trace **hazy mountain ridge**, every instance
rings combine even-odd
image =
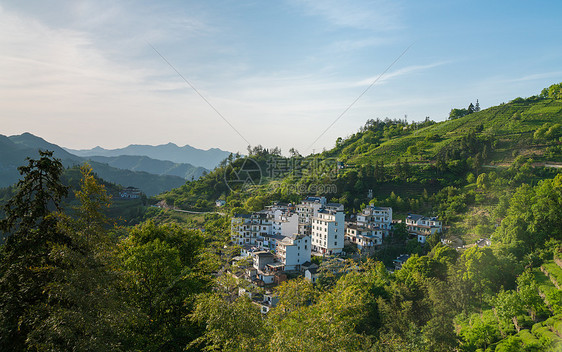
[[[122,155],[120,156],[111,157],[101,156],[94,156],[86,157],[86,159],[97,162],[107,164],[113,167],[135,171],[141,171],[159,175],[171,175],[181,177],[188,180],[199,178],[203,173],[209,171],[202,167],[196,167],[190,164],[184,163],[176,163],[165,160],[159,160],[144,156]]]
[[[113,149],[105,149],[98,146],[94,148],[85,150],[76,150],[65,148],[66,151],[78,156],[85,157],[99,156],[103,157],[132,156],[145,156],[154,159],[169,161],[176,163],[184,163],[208,169],[214,169],[217,165],[232,153],[216,148],[205,150],[200,149],[187,145],[180,147],[173,143],[166,144],[154,146],[148,145],[141,145],[133,144],[123,148]]]
[[[56,158],[59,158],[65,167],[69,167],[81,164],[87,161],[87,159],[72,154],[60,147],[30,133],[23,133],[25,134],[7,137],[0,134],[0,187],[6,187],[14,184],[19,180],[20,175],[17,169],[18,167],[26,164],[26,157],[37,158],[39,149],[53,151]],[[142,189],[147,195],[152,196],[182,185],[185,183],[185,178],[175,175],[161,175],[140,171],[132,171],[110,166],[106,163],[102,163],[95,161],[89,161],[94,171],[100,177],[107,181],[125,186],[133,186]],[[194,176],[203,171],[190,165],[189,165],[180,167],[187,172],[189,166],[194,169]],[[162,161],[154,160],[156,164]]]

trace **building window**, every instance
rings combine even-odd
[[[335,245],[337,246],[337,241],[335,241],[334,244]]]

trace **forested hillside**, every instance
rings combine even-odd
[[[345,205],[346,209],[358,210],[363,203],[389,201],[405,211],[421,209],[439,214],[438,202],[426,202],[427,198],[449,187],[447,192],[458,193],[460,188],[472,183],[483,173],[503,174],[511,189],[522,181],[534,183],[548,175],[553,176],[562,163],[562,101],[555,98],[560,85],[553,85],[549,96],[548,89],[540,94],[526,99],[517,98],[507,103],[438,123],[431,121],[407,123],[400,120],[369,120],[356,134],[337,140],[334,148],[319,154],[303,157],[295,150],[291,150],[291,157],[282,157],[279,148],[266,149],[260,146],[249,148],[249,158],[259,166],[261,176],[251,192],[245,192],[252,187],[235,188],[233,193],[225,181],[238,176],[233,173],[245,165],[245,158],[231,158],[224,161],[219,168],[197,181],[188,183],[180,188],[159,196],[171,205],[186,209],[211,210],[216,198],[232,198],[231,207],[239,207],[246,202],[261,204],[274,199],[296,200],[291,191],[297,189],[299,193],[320,194],[318,185],[335,185],[326,196]],[[518,175],[518,170],[523,164],[525,175]],[[373,191],[374,200],[368,197],[369,190]]]
[[[368,122],[358,133],[338,141],[334,149],[303,158],[294,149],[288,159],[277,148],[249,147],[249,158],[232,155],[210,173],[156,198],[174,207],[195,210],[215,210],[215,199],[227,201],[218,214],[189,214],[152,206],[139,216],[148,221],[136,226],[119,226],[108,215],[110,185],[104,184],[86,167],[82,167],[79,186],[75,169],[70,183],[65,180],[63,164],[46,151],[22,167],[20,184],[6,193],[0,230],[6,239],[0,251],[0,350],[201,351],[560,351],[562,347],[562,179],[560,160],[562,110],[561,85],[554,85],[537,96],[458,116],[458,111],[446,122],[414,124],[393,120]],[[341,257],[315,256],[318,277],[314,284],[295,272],[270,290],[246,280],[244,274],[253,265],[239,255],[241,248],[231,242],[230,219],[233,214],[260,210],[275,201],[298,202],[303,196],[316,194],[343,204],[349,216],[367,204],[393,207],[395,220],[413,212],[438,216],[445,224],[443,238],[431,235],[423,245],[409,238],[404,224],[395,224],[392,235],[385,239],[380,249],[368,255],[351,251]],[[392,266],[392,259],[405,252],[412,255],[399,270]],[[275,297],[276,305],[268,303],[266,315],[261,306],[266,296]],[[479,237],[489,237],[491,245],[474,245]]]

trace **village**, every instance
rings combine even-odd
[[[282,282],[292,278],[303,277],[315,285],[321,273],[318,263],[330,261],[329,270],[334,273],[343,271],[345,264],[344,256],[349,256],[345,249],[352,248],[356,255],[369,255],[382,246],[384,239],[392,235],[393,226],[403,221],[393,219],[392,208],[368,205],[360,213],[350,215],[347,220],[343,205],[338,203],[328,203],[325,197],[307,197],[298,204],[275,203],[260,211],[249,214],[235,214],[231,221],[231,242],[241,247],[240,255],[233,258],[233,264],[230,273],[240,284],[239,295],[247,294],[261,308],[261,312],[265,314],[277,303],[272,288]],[[404,222],[409,235],[422,244],[426,243],[428,236],[442,233],[442,223],[438,218],[408,213]],[[394,259],[394,267],[388,270],[398,270],[411,255],[403,254]]]

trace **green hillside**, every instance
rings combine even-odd
[[[185,183],[185,179],[178,176],[164,175],[157,175],[141,171],[135,171],[119,169],[99,162],[89,161],[95,173],[104,180],[119,184],[125,187],[131,186],[139,188],[148,196],[153,196],[174,188],[180,186]]]
[[[97,175],[94,177],[98,183],[104,187],[106,192],[111,198],[109,207],[104,212],[107,216],[113,219],[118,223],[122,225],[127,224],[129,225],[138,223],[143,219],[147,204],[146,196],[138,199],[120,199],[120,192],[123,188],[123,186],[104,180]],[[80,183],[82,176],[81,171],[79,166],[65,168],[61,178],[61,182],[68,187],[68,194],[63,203],[63,208],[68,210],[77,205],[78,201],[76,199],[74,192],[80,190]],[[0,205],[5,205],[15,193],[16,188],[13,186],[4,188],[0,188]],[[4,215],[0,209],[0,217]]]
[[[229,187],[225,181],[235,175],[246,159],[240,158],[220,167],[201,179],[159,196],[170,204],[185,209],[210,210],[217,198],[230,198],[230,208],[256,208],[272,200],[296,201],[304,194],[324,195],[343,204],[349,212],[356,211],[368,202],[394,206],[398,213],[421,212],[442,216],[447,221],[466,211],[479,199],[478,203],[492,205],[499,201],[499,194],[512,192],[522,183],[536,184],[542,178],[555,176],[562,160],[562,103],[557,94],[543,93],[526,99],[517,98],[507,103],[438,123],[430,120],[409,123],[399,120],[370,120],[356,133],[348,137],[338,139],[334,148],[319,154],[303,157],[296,152],[289,158],[282,157],[278,148],[268,149],[259,146],[249,149],[249,158],[259,166],[261,174],[259,183],[250,187]],[[497,192],[493,191],[484,196],[476,181],[482,173],[480,185],[486,184],[490,192],[496,184]],[[278,165],[285,165],[282,171]]]
[[[522,99],[440,123],[404,124],[399,121],[371,121],[355,135],[338,141],[336,149],[303,158],[293,149],[291,158],[282,157],[278,148],[268,149],[258,146],[249,149],[249,157],[231,156],[209,174],[156,197],[171,205],[185,209],[210,210],[218,197],[227,204],[214,214],[191,213],[140,205],[120,200],[111,205],[134,223],[149,219],[138,226],[111,226],[124,223],[103,216],[110,203],[105,192],[116,194],[120,186],[104,183],[88,173],[82,175],[81,192],[63,201],[62,182],[78,189],[78,169],[66,169],[48,155],[38,163],[31,162],[18,189],[0,192],[0,199],[9,200],[0,219],[0,233],[7,239],[0,247],[0,350],[12,350],[15,344],[59,351],[96,344],[96,351],[116,346],[115,350],[136,351],[421,351],[505,352],[510,351],[560,351],[562,347],[562,171],[557,165],[560,143],[560,113],[548,108],[561,102],[551,96]],[[348,216],[368,203],[393,207],[393,219],[403,219],[408,212],[439,216],[444,222],[444,235],[429,235],[424,245],[409,235],[404,224],[393,224],[392,232],[373,253],[363,253],[347,243],[342,257],[314,256],[317,280],[310,282],[300,273],[274,271],[274,284],[262,282],[231,237],[231,213],[258,211],[275,201],[296,202],[311,194],[327,196],[330,201],[343,203]],[[400,269],[391,266],[394,258],[403,253],[412,254]],[[512,111],[516,122],[504,130],[505,121]],[[424,132],[423,144],[410,141]],[[478,237],[491,239],[473,244]],[[378,147],[387,151],[377,156]],[[481,116],[490,116],[485,125]]]
[[[393,164],[398,157],[405,161],[420,162],[436,161],[439,152],[448,145],[472,132],[476,132],[479,138],[493,141],[493,149],[487,157],[488,162],[508,162],[513,160],[513,153],[534,153],[542,159],[552,161],[562,161],[562,154],[558,148],[548,148],[548,143],[556,141],[561,135],[561,127],[555,127],[555,131],[548,136],[533,138],[535,132],[545,125],[549,128],[562,122],[562,101],[544,97],[534,96],[526,99],[518,98],[508,103],[493,107],[452,120],[436,123],[427,122],[406,124],[400,121],[369,121],[361,131],[340,142],[335,148],[325,153],[326,156],[334,156],[351,163],[365,164],[380,161]],[[548,155],[543,154],[549,149]]]

